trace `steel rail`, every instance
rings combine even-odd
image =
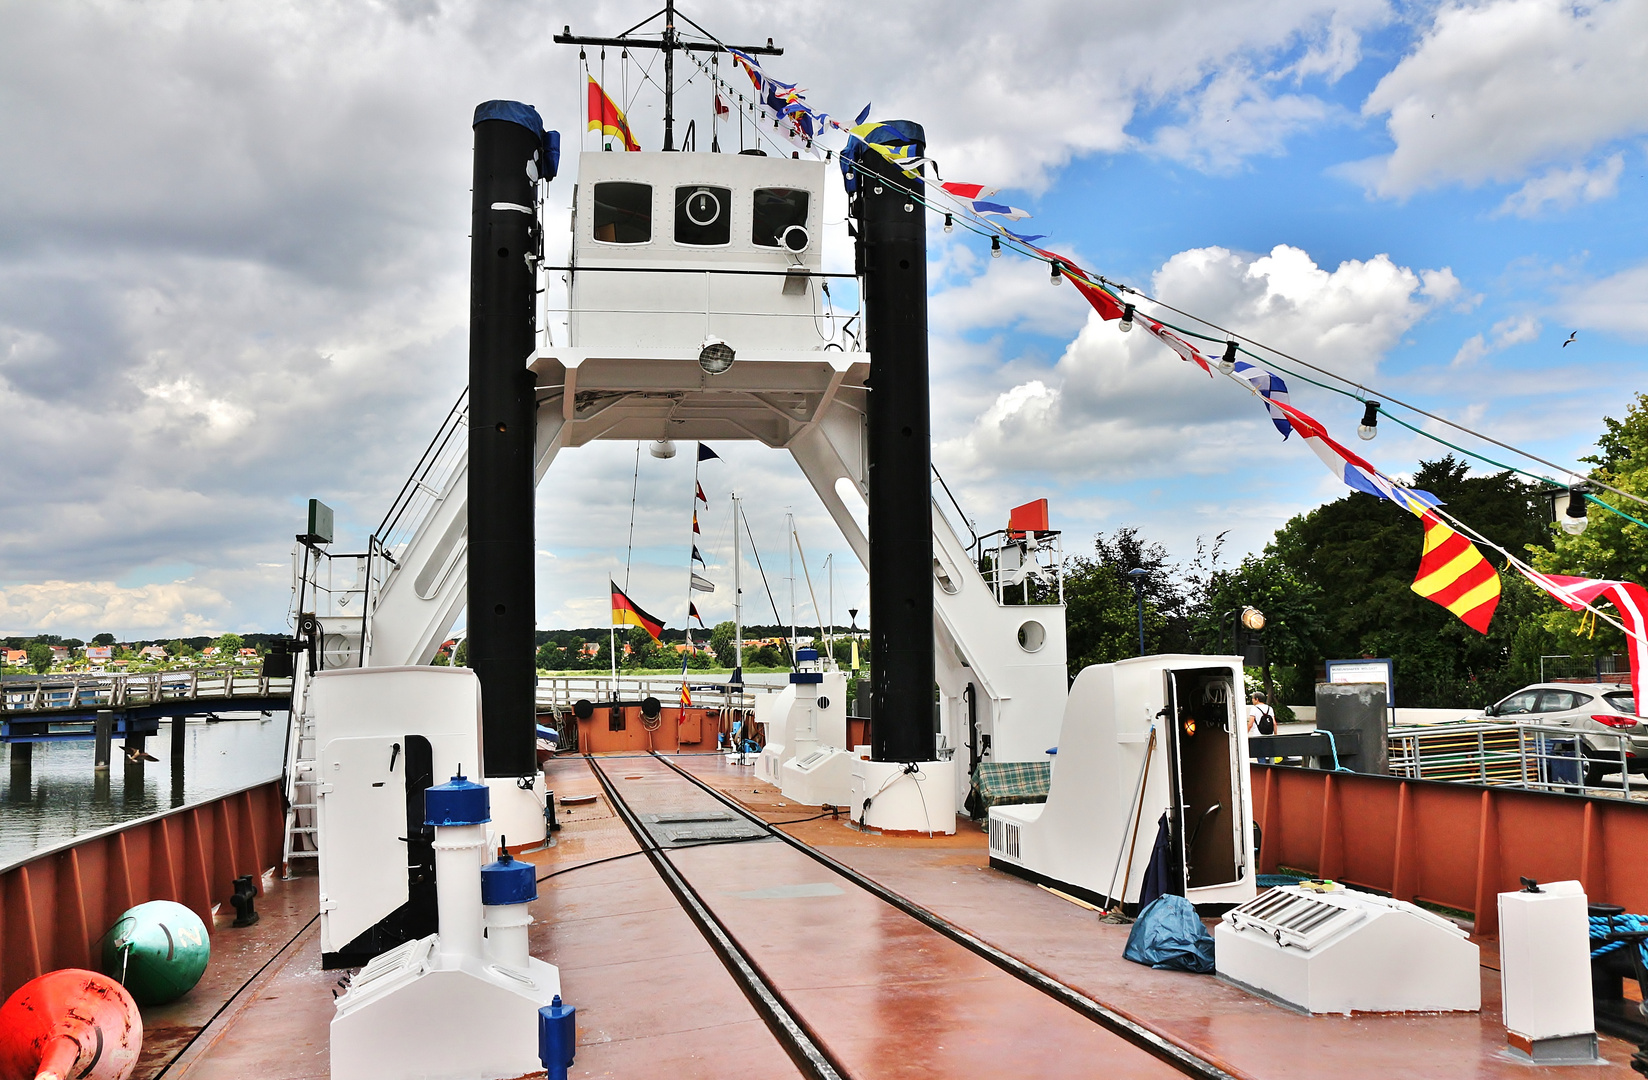
[[[1187,1075],[1205,1080],[1250,1080],[1248,1074],[1211,1062],[1189,1048],[1167,1038],[987,942],[807,844],[787,834],[655,750],[654,757],[735,812],[856,885],[1102,1027]]]
[[[814,1032],[789,1007],[778,990],[774,987],[649,834],[593,756],[586,754],[585,759],[610,802],[652,865],[793,1062],[805,1074],[818,1080],[846,1080],[850,1075],[822,1045]]]

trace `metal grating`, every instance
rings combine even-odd
[[[1225,918],[1238,930],[1255,929],[1272,937],[1278,945],[1308,950],[1364,919],[1367,915],[1360,905],[1344,901],[1332,894],[1313,894],[1295,886],[1274,889],[1230,911]]]
[[[768,834],[759,826],[724,810],[673,812],[642,815],[642,823],[656,842],[667,846],[712,841],[726,841],[762,838]]]
[[[1013,859],[1020,859],[1020,826],[1016,823],[991,818],[989,843],[991,851]]]

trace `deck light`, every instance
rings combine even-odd
[[[1118,329],[1122,332],[1130,332],[1133,327],[1133,320],[1135,312],[1135,305],[1127,302],[1124,306],[1122,317],[1118,323]]]
[[[999,237],[991,237],[991,257],[1000,259],[1002,249]]]
[[[1585,494],[1585,485],[1576,484],[1569,488],[1569,493],[1561,524],[1564,531],[1571,535],[1579,535],[1584,531],[1588,523],[1587,513],[1588,509]]]
[[[1218,363],[1220,370],[1226,373],[1233,372],[1236,364],[1237,344],[1233,339],[1226,343],[1223,355]]]
[[[1363,416],[1357,430],[1359,438],[1363,440],[1373,440],[1377,434],[1378,412],[1381,404],[1377,401],[1367,401]]]
[[[720,339],[708,336],[702,344],[698,359],[701,368],[708,374],[714,375],[723,373],[729,369],[735,358],[735,352],[732,347]]]
[[[667,437],[662,437],[649,444],[649,452],[654,458],[665,459],[673,458],[676,452],[676,448],[672,440]]]

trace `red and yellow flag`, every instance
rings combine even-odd
[[[1486,633],[1500,598],[1501,586],[1497,572],[1474,544],[1429,513],[1422,513],[1425,539],[1421,562],[1411,588],[1416,593],[1445,607],[1467,625],[1481,633]]]
[[[631,133],[624,114],[593,78],[588,78],[588,129],[598,131],[605,135],[620,139],[626,151],[640,151],[640,146]]]
[[[612,626],[637,626],[645,629],[655,641],[659,640],[663,627],[663,623],[639,607],[614,582],[610,582],[611,590]]]

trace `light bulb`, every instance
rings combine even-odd
[[[1377,434],[1378,412],[1381,404],[1377,401],[1368,401],[1365,406],[1364,415],[1357,429],[1359,438],[1366,441],[1374,439]]]
[[[991,257],[999,259],[1002,251],[999,237],[991,237]]]
[[[944,219],[943,231],[948,234],[953,232],[954,227],[952,214],[946,212]]]
[[[1133,320],[1135,312],[1135,305],[1131,303],[1124,304],[1123,314],[1118,324],[1118,329],[1122,332],[1130,332],[1133,327]]]
[[[1568,534],[1577,536],[1584,531],[1588,523],[1586,500],[1582,489],[1577,485],[1569,490],[1569,496],[1561,522],[1562,527]]]
[[[1060,284],[1063,266],[1058,260],[1053,260],[1050,265],[1051,279],[1052,285],[1057,286]]]
[[[1234,371],[1236,361],[1237,345],[1235,340],[1227,341],[1224,353],[1218,364],[1221,370],[1227,373]]]

